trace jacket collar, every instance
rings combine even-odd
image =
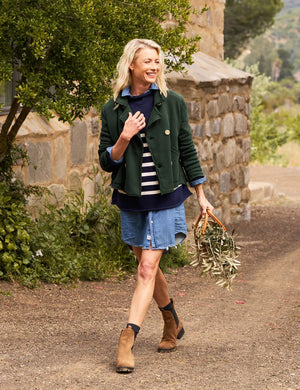
[[[166,99],[164,95],[160,93],[160,91],[159,90],[154,92],[154,106],[148,123],[148,127],[155,122],[160,119],[161,119],[161,113],[160,108]]]
[[[165,101],[165,99],[166,99],[164,95],[160,93],[160,90],[153,90],[154,92],[154,105],[158,106],[162,104],[161,103]],[[117,106],[118,105],[126,107],[129,105],[128,102],[128,100],[126,96],[122,96],[120,92],[115,102],[115,107]]]
[[[148,126],[157,120],[160,119],[161,115],[159,108],[166,99],[164,95],[160,93],[160,90],[154,90],[154,107],[149,120]],[[123,106],[124,110],[120,116],[121,121],[124,123],[128,117],[129,111],[130,113],[130,108],[127,97],[123,97],[120,92],[115,102],[115,105],[114,110],[116,110],[119,106]]]
[[[121,91],[121,96],[132,96],[130,92],[130,86],[128,86]],[[145,95],[149,93],[153,90],[157,90],[159,89],[156,83],[152,83],[150,86],[150,88],[142,95]]]

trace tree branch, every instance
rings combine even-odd
[[[4,137],[7,135],[11,125],[14,119],[18,109],[20,105],[17,98],[15,97],[13,100],[9,113],[2,127],[1,131],[1,135]]]
[[[8,140],[8,145],[10,146],[15,138],[17,134],[17,133],[20,128],[31,110],[31,107],[24,106],[21,110],[20,114],[19,115],[7,136]]]

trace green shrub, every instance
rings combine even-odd
[[[12,145],[4,159],[0,163],[0,182],[5,182],[8,191],[14,200],[18,199],[25,205],[27,196],[34,195],[40,196],[44,193],[44,188],[38,186],[26,185],[20,180],[15,177],[15,173],[13,167],[17,165],[23,168],[25,164],[29,164],[29,160],[26,152],[21,146],[17,145]]]
[[[120,218],[118,208],[108,203],[108,187],[104,184],[98,187],[93,201],[85,202],[83,192],[77,193],[70,193],[62,208],[57,208],[54,204],[46,203],[35,222],[33,234],[34,257],[40,266],[40,280],[48,282],[62,283],[77,279],[86,280],[98,280],[115,275],[119,276],[134,270],[136,263],[134,255],[122,241],[120,233]]]
[[[176,247],[171,247],[168,251],[164,252],[160,262],[160,267],[163,272],[167,272],[171,269],[174,269],[182,267],[187,264],[189,264],[189,255],[187,250],[184,244],[183,244]]]
[[[251,160],[263,163],[282,158],[276,153],[278,148],[279,147],[288,141],[288,135],[285,131],[281,131],[280,128],[279,123],[274,112],[269,114],[264,111],[265,107],[264,102],[272,89],[274,89],[274,83],[270,81],[270,78],[264,75],[259,73],[257,65],[255,65],[245,69],[254,75],[251,98],[251,112],[250,116],[251,126],[250,136],[251,142]]]
[[[22,280],[24,284],[30,284],[37,276],[35,271],[35,267],[31,249],[31,231],[32,223],[31,219],[26,210],[24,204],[20,199],[13,197],[10,187],[4,181],[0,183],[0,277],[9,280]]]
[[[264,106],[265,111],[268,113],[278,109],[278,108],[287,104],[291,106],[294,106],[300,103],[300,83],[296,83],[288,79],[284,79],[279,82],[274,82],[270,83],[267,89],[268,93],[262,97],[262,102]]]
[[[280,131],[279,127],[279,123],[274,113],[269,115],[265,115],[263,111],[263,106],[257,106],[252,108],[251,115],[251,130],[250,134],[251,142],[251,161],[256,161],[260,163],[266,163],[272,160],[277,160],[281,158],[281,156],[277,154],[278,147],[286,143],[288,139],[288,133],[284,131]]]
[[[293,140],[297,141],[300,145],[300,114],[298,114],[298,115],[290,120],[290,123],[288,123],[290,134],[290,139]]]
[[[28,285],[33,285],[37,279],[37,275],[34,258],[32,256],[31,246],[32,240],[31,233],[32,225],[32,221],[25,207],[27,197],[32,194],[41,195],[43,189],[35,186],[25,186],[23,182],[15,178],[13,166],[17,164],[22,165],[28,162],[26,152],[19,146],[13,145],[4,159],[0,163],[0,278],[8,280],[17,280]]]
[[[285,109],[277,110],[276,114],[276,118],[279,123],[281,127],[288,135],[288,140],[291,141],[296,141],[296,142],[300,143],[300,114],[296,111],[291,108],[289,109]]]
[[[256,161],[260,163],[266,163],[273,161],[280,160],[281,156],[277,154],[277,148],[287,142],[289,135],[284,129],[280,128],[280,123],[277,118],[275,112],[266,111],[266,106],[273,108],[273,98],[266,104],[271,94],[274,94],[276,83],[272,82],[270,78],[259,72],[257,64],[245,67],[245,65],[239,61],[235,61],[230,64],[236,67],[244,70],[254,76],[251,95],[251,111],[250,116],[251,128],[250,132],[251,148],[251,161]],[[288,91],[287,87],[280,86],[280,89],[285,88],[285,91]],[[288,92],[293,96],[293,93]]]

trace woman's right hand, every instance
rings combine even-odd
[[[116,161],[120,160],[123,156],[132,137],[135,135],[146,126],[145,118],[143,114],[138,110],[133,116],[131,112],[125,122],[123,130],[119,138],[111,151],[111,158]]]
[[[130,112],[126,121],[125,122],[124,127],[122,132],[122,136],[128,140],[128,141],[141,130],[146,126],[146,122],[145,119],[144,114],[139,111],[137,111],[133,116],[131,112]]]

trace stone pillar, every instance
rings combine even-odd
[[[224,33],[223,35],[224,25],[224,9],[226,0],[208,0],[204,2],[197,0],[190,0],[191,5],[196,12],[191,17],[188,25],[189,35],[192,36],[200,35],[202,38],[198,44],[200,51],[213,57],[219,59],[223,59]],[[206,3],[209,10],[200,15],[200,13]]]
[[[173,72],[168,75],[168,86],[184,96],[187,104],[192,132],[203,170],[207,178],[204,188],[206,196],[214,205],[216,214],[226,224],[244,219],[250,220],[249,195],[248,185],[249,181],[250,137],[249,106],[252,80],[252,76],[244,72],[234,69],[220,61],[201,53],[196,53],[194,64],[187,68],[187,76]],[[195,195],[186,201],[186,212],[189,217],[194,218],[199,211],[199,207]]]

